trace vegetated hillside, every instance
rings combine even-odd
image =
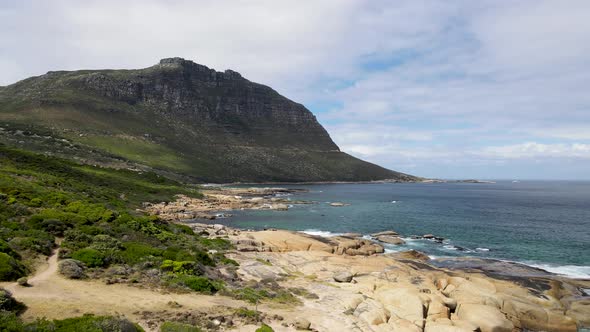
[[[59,274],[66,278],[102,280],[108,284],[119,283],[174,292],[197,292],[207,294],[221,292],[225,295],[254,304],[261,300],[292,304],[300,303],[296,296],[298,289],[287,289],[261,282],[250,283],[239,278],[236,272],[238,263],[224,255],[232,246],[229,240],[222,238],[208,238],[195,233],[188,225],[167,222],[136,210],[144,201],[170,201],[178,192],[195,198],[202,195],[195,186],[181,184],[154,173],[112,169],[79,164],[71,161],[12,148],[0,144],[0,282],[17,280],[21,287],[27,287],[26,276],[31,274],[43,259],[59,250]],[[0,287],[0,331],[62,331],[144,331],[121,317],[86,316],[52,321],[41,318],[32,322],[23,322],[18,315],[26,308],[6,290]],[[258,323],[260,313],[240,307],[233,314],[248,322]],[[198,328],[176,322],[165,322],[160,331],[199,331]]]
[[[204,66],[180,58],[162,59],[156,66],[137,70],[91,70],[50,72],[44,75],[30,78],[0,89],[0,140],[10,145],[76,159],[86,163],[149,169],[171,176],[184,176],[196,181],[217,182],[239,182],[363,181],[388,179],[406,181],[416,178],[368,163],[341,152],[312,113],[303,106],[282,96],[269,87],[251,82],[234,71],[217,72]]]

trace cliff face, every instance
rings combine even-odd
[[[50,72],[44,75],[27,79],[0,90],[0,120],[3,126],[2,141],[90,162],[128,167],[149,168],[166,173],[185,176],[201,181],[359,181],[389,179],[409,181],[412,177],[385,169],[362,161],[341,152],[312,113],[303,106],[282,96],[269,87],[248,81],[238,73],[230,70],[219,72],[181,58],[162,59],[158,65],[138,70],[107,70],[63,72]]]

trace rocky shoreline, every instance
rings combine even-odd
[[[576,331],[590,326],[590,297],[583,290],[590,288],[590,280],[577,280],[560,277],[538,269],[492,260],[457,259],[452,262],[435,262],[420,252],[410,251],[387,254],[379,243],[401,244],[403,240],[392,230],[372,234],[372,240],[357,234],[345,234],[327,238],[289,231],[272,229],[259,231],[237,229],[218,224],[196,223],[192,220],[188,225],[197,233],[209,238],[227,238],[236,248],[229,256],[240,264],[237,272],[240,278],[257,282],[274,282],[283,287],[297,287],[315,296],[303,298],[297,308],[284,308],[279,310],[286,321],[269,322],[276,331],[292,331],[294,327],[319,331],[442,331],[455,332],[478,331],[486,332],[511,331]],[[198,213],[209,214],[215,211],[233,210],[250,208],[259,209],[286,203],[277,188],[225,189],[206,193],[205,199],[188,201],[182,197],[176,202],[165,205],[154,204],[147,207],[151,212],[175,222],[191,219]],[[425,234],[422,238],[439,241],[443,240],[431,234]],[[185,214],[191,218],[181,218]]]

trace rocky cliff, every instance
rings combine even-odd
[[[220,72],[181,58],[162,59],[152,67],[136,70],[94,70],[50,72],[44,75],[30,78],[0,89],[0,104],[1,140],[8,144],[73,158],[86,162],[122,167],[147,168],[174,176],[183,176],[199,181],[229,182],[240,181],[280,181],[285,182],[308,181],[360,181],[389,179],[407,181],[415,178],[362,161],[341,152],[312,113],[302,105],[285,98],[269,87],[249,81],[236,72],[229,70]]]

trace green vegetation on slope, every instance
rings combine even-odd
[[[48,256],[56,246],[56,238],[61,238],[60,259],[75,259],[85,270],[85,275],[97,278],[116,279],[120,282],[138,282],[155,283],[173,288],[191,290],[207,293],[214,293],[223,288],[223,282],[215,279],[214,267],[219,264],[233,267],[235,262],[227,259],[221,252],[212,256],[206,252],[210,249],[222,250],[230,248],[228,241],[222,239],[212,240],[203,238],[193,233],[191,227],[161,221],[155,216],[147,216],[135,211],[143,201],[169,201],[177,194],[181,193],[194,197],[201,195],[196,188],[178,183],[153,173],[137,172],[81,165],[54,157],[49,157],[0,146],[0,280],[15,280],[33,271],[36,256]]]

